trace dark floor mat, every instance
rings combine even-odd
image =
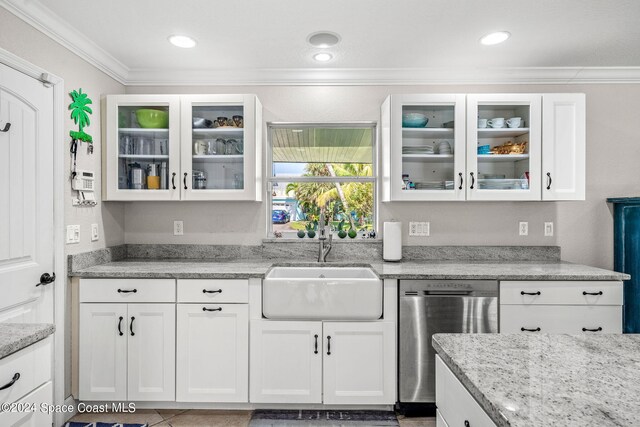
[[[316,410],[256,410],[253,414],[249,427],[288,427],[293,426],[316,427],[368,426],[372,427],[379,426],[399,426],[395,413],[390,411],[380,411]]]

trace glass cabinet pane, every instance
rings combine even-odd
[[[178,143],[169,140],[169,106],[152,106],[139,105],[135,106],[118,106],[118,189],[133,190],[165,190],[169,188],[169,151],[170,143]]]
[[[478,190],[529,190],[530,176],[529,139],[530,105],[485,105],[479,104],[478,109],[478,139],[477,150]]]
[[[453,103],[449,105],[402,105],[402,191],[413,191],[428,190],[433,191],[454,190],[455,173],[454,162],[455,151],[454,134],[454,121],[455,107]]]
[[[193,105],[192,110],[192,186],[193,190],[209,190],[244,189],[244,114],[242,105]]]

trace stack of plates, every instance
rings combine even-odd
[[[434,154],[434,150],[432,146],[403,146],[402,149],[402,153],[405,154]]]
[[[453,185],[454,185],[453,181],[431,181],[429,182],[415,182],[415,186],[416,190],[449,190],[453,189]]]
[[[450,143],[446,141],[443,141],[438,144],[438,153],[442,155],[445,155],[452,154],[451,147]]]

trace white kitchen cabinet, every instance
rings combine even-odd
[[[30,411],[0,412],[0,425],[5,426],[34,427],[53,426],[53,413],[49,413],[45,411],[40,410],[42,404],[53,405],[53,391],[52,382],[48,381],[25,396],[16,402],[19,405],[24,405],[30,408],[35,406],[37,410]]]
[[[83,400],[103,400],[170,401],[175,399],[175,304],[143,304],[83,303],[80,307],[79,382],[79,398]]]
[[[322,403],[322,322],[278,321],[257,320],[251,322],[250,329],[250,402],[255,403]]]
[[[109,95],[103,101],[103,201],[222,200],[260,201],[262,196],[261,146],[262,142],[262,107],[256,95]],[[147,123],[139,118],[140,110],[156,110],[156,115],[163,115],[167,120]]]
[[[80,337],[79,370],[79,398],[85,400],[101,400],[116,401],[127,400],[127,328],[128,324],[126,304],[81,304],[79,320]]]
[[[324,345],[323,354],[323,403],[328,404],[391,404],[395,402],[395,359],[396,355],[395,338],[395,324],[390,322],[323,322]]]
[[[175,305],[171,304],[128,304],[129,331],[128,336],[127,366],[128,374],[127,400],[136,401],[175,401],[175,354],[176,350],[175,335],[176,322]]]
[[[248,402],[249,377],[248,372],[249,337],[248,324],[248,304],[177,304],[177,377],[176,400],[180,402]]]
[[[443,362],[440,356],[436,355],[436,404],[438,413],[437,426],[495,427],[496,425],[476,401],[463,385]]]
[[[251,322],[251,361],[250,365],[251,393],[250,402],[255,403],[314,403],[337,404],[393,404],[395,400],[395,335],[394,322],[301,322],[260,320]]]
[[[464,178],[465,174],[465,95],[457,94],[426,94],[424,95],[395,95],[388,97],[382,107],[381,133],[382,159],[381,165],[382,201],[441,200],[465,200]],[[425,128],[403,127],[403,114],[417,113],[425,115],[429,120]],[[415,189],[406,188],[406,180],[416,185]],[[443,148],[440,154],[440,142],[450,149]]]
[[[487,200],[504,201],[525,200],[584,200],[585,170],[585,94],[414,94],[389,96],[381,107],[381,201]],[[420,113],[430,118],[425,127],[415,128],[403,127],[403,113]],[[506,119],[503,127],[491,127],[492,119]],[[443,143],[446,155],[440,152]]]
[[[586,144],[586,103],[584,94],[574,93],[576,94],[543,94],[543,118],[542,137],[543,141],[542,164],[542,200],[585,200],[586,166],[585,162]]]
[[[500,333],[566,333],[570,334],[591,333],[622,333],[623,282],[615,281],[502,281],[500,285]]]

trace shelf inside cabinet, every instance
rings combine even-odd
[[[119,132],[121,133],[136,134],[168,134],[169,130],[170,129],[164,128],[119,128]]]
[[[454,128],[403,128],[402,131],[403,137],[426,138],[453,138],[454,132]]]
[[[118,158],[125,159],[130,159],[134,160],[136,159],[141,160],[148,159],[152,160],[156,159],[160,160],[165,159],[169,159],[169,155],[147,155],[141,154],[143,155],[135,154],[119,154]]]
[[[516,137],[528,134],[529,132],[529,128],[486,128],[482,129],[478,129],[478,139],[487,138],[515,137]]]
[[[403,161],[422,162],[427,163],[448,162],[453,159],[453,154],[402,154]]]
[[[478,161],[487,162],[510,162],[524,160],[529,159],[529,154],[482,154],[477,156]]]
[[[242,162],[244,157],[243,155],[192,155],[194,162],[209,163],[235,163]]]
[[[204,128],[192,129],[194,135],[237,135],[241,136],[244,132],[244,128],[226,127],[222,127],[220,128]]]

